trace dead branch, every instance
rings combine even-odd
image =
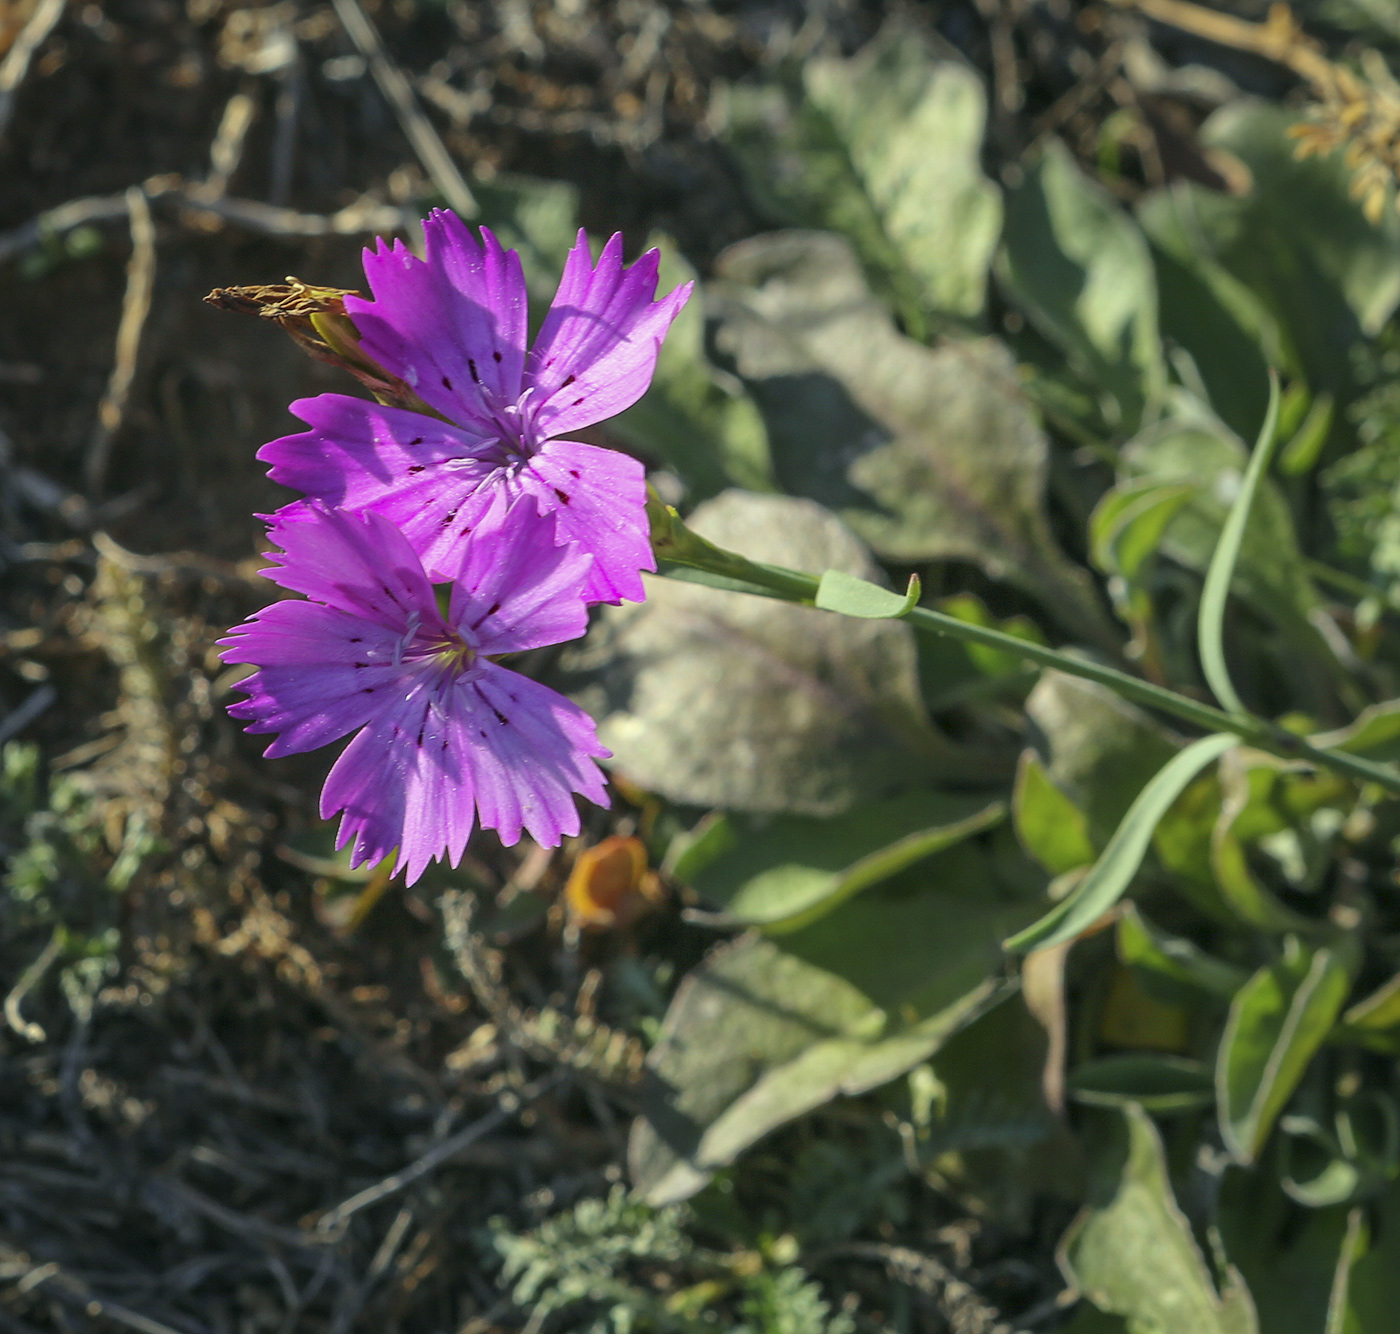
[[[89,497],[95,502],[104,488],[112,441],[122,424],[138,360],[141,338],[150,309],[156,264],[154,224],[144,191],[138,185],[128,188],[126,196],[133,250],[127,271],[127,284],[116,340],[114,364],[98,412],[85,463],[85,480]]]
[[[316,1230],[322,1237],[333,1240],[341,1235],[345,1225],[354,1214],[399,1192],[431,1173],[483,1137],[508,1122],[523,1109],[564,1081],[567,1072],[556,1070],[515,1093],[502,1093],[497,1107],[456,1134],[441,1142],[404,1169],[357,1193],[325,1213],[317,1222]]]
[[[185,206],[184,211],[195,216],[211,216],[261,234],[294,239],[339,235],[385,234],[410,230],[418,225],[417,213],[365,197],[329,215],[303,213],[250,200],[225,197],[212,200],[201,196],[201,183],[188,183],[175,174],[150,177],[140,188],[148,202],[172,199]],[[51,238],[80,226],[129,216],[128,192],[120,195],[88,197],[66,202],[5,233],[0,233],[0,263]]]
[[[393,109],[403,131],[437,189],[457,214],[464,218],[474,217],[480,212],[476,200],[438,134],[419,106],[408,79],[391,60],[377,30],[356,0],[333,0],[334,7],[347,34],[366,61],[382,93]]]
[[[13,113],[17,91],[25,77],[34,54],[56,25],[63,12],[65,0],[41,0],[0,66],[0,140],[4,136]]]

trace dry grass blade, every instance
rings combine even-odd
[[[335,10],[348,35],[368,64],[381,91],[390,103],[404,132],[434,184],[453,210],[464,218],[475,217],[479,211],[476,200],[439,136],[418,105],[413,89],[404,75],[390,59],[377,30],[356,0],[333,0]]]
[[[14,110],[16,94],[27,73],[34,54],[56,25],[63,12],[66,0],[41,0],[0,66],[0,140],[4,137]]]
[[[89,497],[96,501],[104,488],[112,441],[122,423],[136,369],[142,333],[149,313],[156,268],[154,223],[145,193],[138,185],[127,190],[126,198],[133,250],[127,271],[127,283],[116,341],[114,365],[99,408],[85,463],[85,480]]]
[[[3,1007],[4,1018],[11,1029],[30,1043],[37,1043],[46,1040],[46,1031],[40,1024],[24,1019],[19,1007],[26,997],[43,978],[58,957],[62,947],[62,934],[60,929],[55,929],[49,941],[39,955],[24,971],[5,999]]]

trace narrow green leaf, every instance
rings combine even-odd
[[[1280,469],[1285,476],[1296,477],[1305,475],[1314,467],[1330,434],[1334,418],[1334,400],[1332,394],[1322,393],[1314,400],[1305,418],[1283,448],[1280,457]]]
[[[1225,999],[1231,999],[1249,977],[1243,970],[1210,956],[1190,941],[1166,933],[1144,918],[1133,903],[1127,903],[1118,921],[1117,948],[1121,961],[1130,967],[1139,968],[1172,982]]]
[[[1287,1103],[1315,1052],[1332,1030],[1351,985],[1350,972],[1336,950],[1324,947],[1310,952],[1290,936],[1283,960],[1259,970],[1241,989],[1234,1000],[1218,1050],[1216,1073],[1220,1127],[1226,1146],[1239,1163],[1248,1164],[1255,1160],[1279,1114]]]
[[[1240,742],[1232,735],[1216,734],[1196,740],[1171,759],[1142,789],[1101,855],[1075,891],[1038,922],[1004,942],[1007,950],[1021,953],[1069,941],[1089,927],[1121,898],[1142,863],[1156,826],[1169,807],[1198,773]]]
[[[1348,1008],[1338,1026],[1330,1036],[1329,1041],[1350,1045],[1358,1045],[1393,1054],[1400,1050],[1400,973]]]
[[[859,893],[999,822],[1005,817],[1005,805],[973,797],[916,790],[824,819],[782,815],[766,821],[762,827],[741,832],[737,817],[726,818],[730,846],[694,874],[691,883],[702,898],[721,907],[725,924],[760,927],[772,931],[792,931],[817,919]]]
[[[1316,734],[1309,738],[1313,744],[1325,749],[1341,751],[1383,761],[1400,760],[1400,700],[1390,700],[1368,707],[1348,726],[1328,732]]]
[[[1128,1053],[1091,1060],[1082,1064],[1067,1076],[1066,1088],[1073,1100],[1085,1105],[1122,1107],[1132,1102],[1155,1114],[1168,1114],[1193,1110],[1211,1105],[1215,1097],[1210,1068],[1200,1061],[1155,1053]]]
[[[1204,675],[1220,704],[1233,715],[1247,712],[1230,679],[1223,648],[1223,624],[1234,570],[1259,483],[1267,469],[1276,444],[1280,395],[1277,376],[1271,373],[1269,408],[1236,498],[1223,527],[1207,573],[1200,603],[1198,626],[1199,651]]]
[[[863,619],[899,619],[907,615],[919,602],[921,595],[921,581],[918,574],[911,574],[906,593],[902,595],[839,570],[828,570],[822,575],[815,601],[817,608]]]
[[[1327,1313],[1327,1319],[1324,1334],[1348,1334],[1358,1328],[1356,1317],[1351,1311],[1350,1292],[1352,1271],[1357,1262],[1367,1253],[1370,1243],[1370,1233],[1364,1209],[1355,1206],[1348,1213],[1346,1232],[1339,1256]]]
[[[1346,1025],[1373,1030],[1384,1030],[1400,1025],[1400,973],[1348,1009],[1344,1017]]]

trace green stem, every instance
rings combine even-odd
[[[1343,752],[1322,749],[1278,724],[1248,713],[1233,714],[1083,657],[1036,644],[988,627],[976,625],[926,607],[914,607],[904,618],[918,630],[1000,650],[1037,664],[1104,685],[1122,697],[1207,731],[1233,734],[1257,748],[1287,759],[1308,761],[1359,781],[1375,783],[1392,794],[1400,795],[1400,770]],[[722,587],[814,606],[820,577],[752,561],[710,543],[687,528],[674,511],[653,500],[650,504],[653,546],[659,561],[659,572],[668,577],[686,579],[688,571],[700,571]]]

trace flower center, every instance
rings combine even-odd
[[[471,669],[477,657],[477,650],[461,639],[454,636],[454,638],[437,646],[433,656],[435,664],[444,672],[457,676]]]
[[[419,630],[417,615],[411,618],[405,634],[400,640],[396,656],[396,662],[414,664],[441,678],[455,679],[474,670],[479,653],[478,647],[466,633],[451,627]]]
[[[505,402],[485,386],[481,386],[481,393],[492,422],[499,434],[501,442],[508,452],[528,458],[535,452],[536,444],[534,437],[532,396],[534,388],[526,388],[517,401]]]

